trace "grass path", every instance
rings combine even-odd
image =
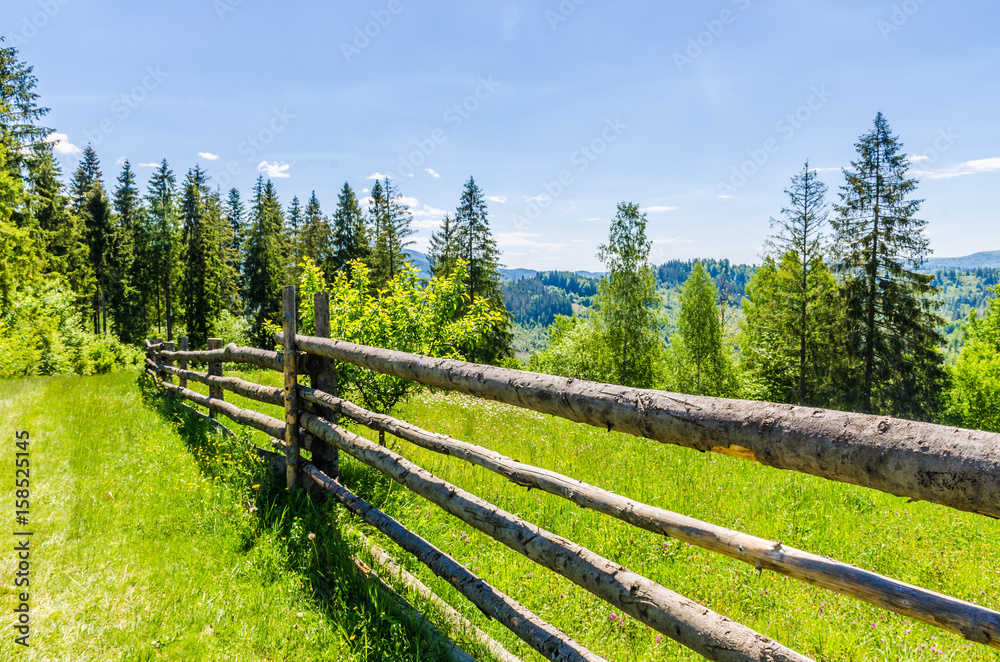
[[[83,378],[48,378],[0,382],[0,428],[2,448],[4,520],[12,520],[14,430],[28,430],[31,436],[32,624],[31,648],[16,646],[6,616],[0,642],[0,660],[133,661],[145,660],[252,661],[291,660],[434,659],[407,623],[384,613],[393,611],[356,574],[331,578],[315,569],[319,555],[344,563],[331,528],[308,503],[293,503],[279,490],[259,483],[235,445],[167,420],[142,402],[133,374]],[[0,546],[0,606],[12,615],[14,562],[8,532]],[[309,542],[309,528],[321,529],[321,535]]]

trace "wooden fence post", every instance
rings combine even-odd
[[[208,375],[223,377],[223,365],[221,361],[209,363],[208,370]],[[224,400],[224,391],[220,386],[209,385],[209,397],[213,399]],[[208,338],[207,342],[209,350],[222,349],[222,339],[218,338]],[[215,418],[215,414],[210,409],[209,414],[209,418]]]
[[[188,336],[183,336],[179,338],[180,351],[188,351]],[[187,381],[186,377],[179,377],[179,384],[181,388],[187,388]],[[180,360],[179,365],[180,369],[184,370],[188,369],[188,360]]]
[[[168,341],[163,342],[162,351],[174,351],[174,342]],[[172,384],[173,380],[171,373],[165,372],[161,378],[166,382]],[[172,359],[168,358],[163,358],[162,361],[163,365],[173,367],[174,363]]]
[[[298,482],[299,448],[298,430],[299,408],[297,385],[296,360],[297,311],[296,300],[296,289],[293,284],[282,289],[283,351],[285,419],[286,465],[287,488],[294,491]]]
[[[311,387],[335,396],[339,395],[336,365],[332,360],[324,357],[312,356],[318,371],[311,374]],[[338,450],[331,445],[317,438],[316,443],[319,448],[314,447],[314,462],[320,470],[333,479],[339,479],[339,459]],[[315,335],[322,338],[331,338],[330,317],[330,291],[314,293]],[[321,417],[334,423],[338,422],[337,413],[331,409],[323,407],[316,412]]]

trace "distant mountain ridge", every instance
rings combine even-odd
[[[407,256],[409,264],[420,271],[420,277],[426,278],[430,278],[430,266],[429,259],[426,254],[411,249],[407,249],[403,251]],[[503,268],[498,270],[505,281],[516,281],[527,278],[533,278],[540,272],[537,270],[520,268],[514,269],[507,269]],[[587,271],[582,270],[574,273],[589,278],[600,278],[604,276],[604,273]]]
[[[929,258],[922,268],[923,271],[933,271],[945,269],[953,269],[964,270],[990,268],[996,269],[1000,267],[1000,250],[994,251],[980,252],[970,255],[962,257],[946,258]]]

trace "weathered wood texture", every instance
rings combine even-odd
[[[520,658],[507,651],[502,645],[480,629],[438,596],[428,587],[416,577],[397,564],[390,554],[358,532],[367,551],[386,575],[395,578],[404,586],[418,595],[425,601],[435,606],[450,625],[490,652],[494,657],[502,662],[523,662]]]
[[[350,419],[372,429],[387,432],[428,450],[461,459],[494,472],[521,486],[538,489],[567,499],[582,507],[589,508],[649,531],[671,537],[836,592],[860,599],[886,609],[960,634],[970,640],[1000,648],[1000,612],[902,582],[831,559],[638,502],[554,472],[522,463],[485,448],[427,431],[399,419],[366,410],[352,403],[313,389],[300,388],[302,400],[323,403]]]
[[[190,390],[171,384],[163,383],[162,386],[175,395],[205,407],[213,412],[223,414],[237,423],[251,427],[278,439],[284,440],[285,432],[283,422],[255,411],[241,408],[233,404],[211,398]]]
[[[188,336],[183,336],[179,338],[179,347],[180,351],[184,352],[188,350],[188,344],[189,340]],[[182,359],[178,361],[178,366],[181,370],[185,371],[189,368],[188,361]],[[187,380],[182,374],[179,379],[179,385],[183,388],[187,388]]]
[[[183,380],[193,380],[214,387],[220,388],[250,399],[268,404],[280,406],[284,405],[284,393],[282,388],[264,386],[233,377],[218,377],[199,372],[162,366],[166,372],[176,375]]]
[[[211,362],[208,365],[208,374],[214,376],[223,377],[223,360]],[[218,338],[209,338],[207,342],[209,350],[223,350],[222,339]],[[214,385],[210,385],[210,397],[218,399],[224,399],[223,390],[218,386]]]
[[[487,615],[501,623],[538,652],[550,660],[581,662],[596,662],[603,659],[584,648],[559,630],[539,618],[525,607],[488,584],[446,554],[404,527],[397,521],[364,501],[309,463],[303,463],[303,473],[321,486],[356,515],[380,531],[454,587]]]
[[[285,415],[285,444],[287,488],[293,491],[298,485],[298,469],[300,454],[298,434],[299,428],[299,406],[297,385],[296,358],[297,310],[295,285],[282,288],[283,350],[284,397]]]
[[[395,453],[344,429],[324,421],[311,414],[303,413],[300,420],[304,428],[447,511],[451,514],[535,562],[560,574],[626,613],[711,660],[748,662],[764,659],[774,662],[809,659],[759,633],[720,615],[642,576],[608,560],[583,547],[531,524],[465,491],[438,478]]]
[[[322,357],[312,357],[314,361],[314,371],[310,378],[311,387],[335,396],[339,395],[339,389],[337,372],[335,364],[329,359]],[[329,338],[331,334],[330,317],[330,291],[323,291],[314,293],[314,309],[315,333],[317,337]],[[339,478],[339,458],[337,448],[324,443],[318,453],[314,452],[313,461],[321,471],[333,478]],[[325,419],[337,423],[336,411],[326,408],[313,412]]]
[[[422,383],[667,443],[749,459],[768,465],[867,487],[1000,519],[1000,434],[968,430],[878,416],[795,406],[684,395],[611,385],[428,357],[314,337],[298,336],[297,347],[301,350]]]
[[[168,341],[161,344],[165,351],[174,351],[174,342]],[[163,360],[164,365],[168,367],[172,367],[173,363],[171,359],[167,358]],[[172,378],[170,374],[163,374],[163,379],[168,383],[172,383]]]
[[[284,354],[255,348],[241,347],[231,343],[221,349],[183,352],[161,352],[162,357],[201,363],[223,362],[247,364],[283,373],[284,359]],[[312,372],[311,363],[311,358],[306,355],[299,355],[297,359],[297,373],[308,374]]]

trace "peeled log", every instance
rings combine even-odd
[[[723,662],[790,661],[804,662],[810,659],[775,641],[682,596],[583,547],[523,520],[435,476],[395,453],[346,430],[303,411],[300,421],[304,428],[370,466],[458,518],[535,562],[561,575],[640,621],[709,659]]]
[[[461,459],[499,474],[518,485],[542,490],[651,532],[675,538],[756,566],[781,573],[817,586],[862,600],[897,613],[958,633],[972,641],[1000,648],[1000,613],[987,608],[877,574],[851,565],[635,501],[557,473],[522,463],[485,448],[424,430],[405,421],[366,410],[352,403],[313,389],[302,388],[300,396],[306,400],[325,404],[346,417],[374,430],[384,431],[429,450]]]
[[[242,409],[233,404],[211,398],[181,387],[167,383],[160,384],[171,392],[185,399],[205,407],[212,411],[222,414],[237,423],[251,427],[278,439],[284,439],[284,426],[283,422],[255,411]]]
[[[1000,519],[1000,434],[974,431],[886,417],[788,405],[683,395],[591,382],[423,356],[315,337],[297,336],[297,349],[423,384],[493,400],[595,426],[707,452],[711,451],[757,461],[768,466],[797,471]]]

